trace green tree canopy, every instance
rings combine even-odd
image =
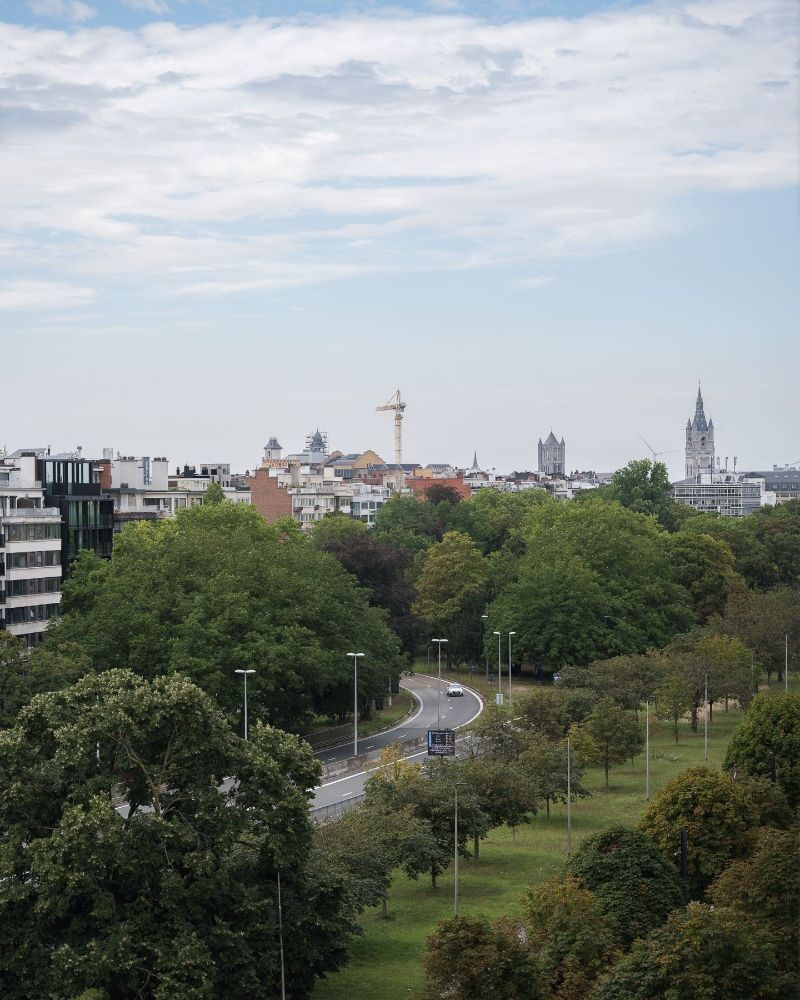
[[[417,599],[412,610],[428,622],[433,634],[448,639],[447,654],[458,659],[469,655],[476,656],[479,650],[482,630],[481,612],[485,601],[488,567],[485,559],[469,536],[460,532],[447,532],[440,543],[433,544],[423,555],[417,586]]]
[[[719,875],[729,862],[745,855],[750,843],[750,832],[758,823],[759,811],[745,784],[735,781],[730,775],[704,767],[696,767],[682,772],[662,787],[642,817],[640,827],[679,868],[680,830],[686,828],[688,835],[688,875],[690,891],[695,898]]]
[[[585,839],[567,864],[567,872],[580,880],[594,895],[600,908],[613,930],[615,942],[628,946],[634,939],[644,936],[664,921],[670,912],[682,905],[683,899],[680,882],[674,867],[652,840],[639,831],[623,827],[614,827]]]
[[[674,581],[669,551],[669,536],[658,528],[653,519],[595,497],[580,503],[560,504],[554,501],[540,503],[529,511],[521,532],[526,547],[513,577],[489,608],[489,618],[500,631],[517,630],[516,648],[523,657],[555,670],[566,663],[586,663],[624,653],[640,652],[663,644],[691,623],[688,593]]]
[[[778,830],[766,828],[760,830],[752,855],[728,866],[709,888],[709,895],[714,904],[736,910],[744,920],[753,920],[766,928],[776,949],[779,967],[784,978],[781,996],[789,997],[797,994],[800,983],[800,832],[796,829]]]
[[[724,766],[729,770],[739,769],[753,776],[769,776],[771,772],[771,754],[775,755],[776,776],[791,805],[795,807],[800,804],[800,693],[790,692],[775,695],[761,694],[754,698],[745,718],[734,734],[728,746]]]
[[[653,931],[648,937],[635,942],[629,955],[622,958],[600,982],[592,995],[592,1000],[747,1000],[782,1000],[774,948],[767,932],[732,910],[693,903],[685,909],[674,912],[663,926]]]
[[[721,615],[724,611],[726,601],[734,591],[743,589],[744,582],[734,568],[735,562],[733,554],[726,542],[711,535],[694,532],[680,532],[670,537],[669,543],[674,579],[689,593],[693,612],[698,623],[703,624],[714,614]]]
[[[251,716],[297,731],[314,712],[342,716],[352,704],[352,666],[345,653],[355,649],[366,653],[359,665],[359,691],[363,710],[386,692],[390,679],[401,671],[399,645],[379,609],[369,607],[366,594],[334,558],[300,539],[279,538],[254,509],[241,505],[224,503],[182,510],[174,520],[131,525],[116,539],[112,559],[103,563],[90,553],[80,554],[72,577],[64,583],[62,619],[48,632],[47,647],[60,652],[68,642],[82,648],[94,669],[127,668],[148,677],[182,672],[208,691],[228,713],[241,712],[241,683],[234,669],[256,669],[248,684]]]
[[[580,879],[568,875],[548,882],[529,891],[522,902],[529,945],[535,957],[540,980],[546,996],[559,1000],[580,1000],[589,995],[596,978],[611,958],[615,944],[613,931],[595,896]]]
[[[426,977],[423,1000],[474,1000],[478,997],[490,997],[494,1000],[539,1000],[543,995],[538,985],[536,966],[532,956],[513,927],[504,921],[493,925],[484,917],[458,917],[440,921],[435,932],[427,939],[425,956],[423,961]]]
[[[722,618],[714,618],[709,624],[714,630],[738,639],[753,651],[757,662],[763,667],[769,680],[774,672],[782,677],[785,654],[785,636],[789,638],[790,648],[794,648],[800,639],[800,599],[796,592],[786,587],[779,587],[766,592],[752,591],[736,591],[729,597]]]
[[[297,737],[257,724],[248,743],[234,735],[212,700],[184,677],[174,675],[149,682],[129,671],[108,671],[56,692],[39,695],[20,712],[14,727],[0,734],[0,978],[5,998],[96,995],[159,1000],[180,996],[206,1000],[276,994],[279,984],[276,884],[279,870],[282,877],[287,971],[298,997],[307,994],[315,978],[343,962],[355,916],[346,882],[313,869],[310,853],[309,790],[318,781],[319,766]]]
[[[615,472],[610,483],[600,489],[602,496],[640,514],[655,516],[663,527],[671,530],[676,525],[673,511],[674,503],[671,498],[671,485],[666,464],[659,462],[652,462],[646,459],[631,460],[625,467]]]
[[[610,699],[604,698],[598,703],[587,718],[583,726],[595,745],[597,752],[597,761],[604,769],[606,790],[609,789],[609,768],[630,759],[642,751],[644,740],[638,723],[632,712],[625,711]]]

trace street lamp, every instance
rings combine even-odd
[[[430,641],[438,644],[438,680],[437,703],[437,730],[441,730],[441,722],[440,717],[441,713],[440,709],[441,701],[441,648],[443,643],[447,643],[448,639],[431,639]]]
[[[357,727],[358,711],[357,686],[357,663],[358,657],[362,657],[366,654],[362,652],[348,652],[347,657],[353,657],[354,671],[354,756],[358,756],[358,731]]]
[[[244,686],[244,740],[248,741],[248,708],[247,685],[247,677],[255,673],[255,669],[236,669],[235,673],[243,676]]]
[[[501,647],[501,632],[493,629],[493,634],[497,635],[498,639],[498,688],[497,703],[498,705],[502,704],[502,670]]]
[[[512,654],[511,650],[512,646],[512,636],[516,635],[516,631],[509,631],[508,636],[508,655],[509,677],[509,705],[512,705]]]
[[[488,684],[489,678],[488,650],[485,653],[485,660],[486,680]],[[488,621],[488,615],[486,614],[481,615],[482,622]]]

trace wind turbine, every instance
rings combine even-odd
[[[652,455],[654,466],[657,461],[659,456],[676,453],[679,449],[666,450],[658,452],[656,452],[646,439],[640,434],[638,435],[645,444]]]

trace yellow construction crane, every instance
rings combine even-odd
[[[407,404],[401,400],[401,393],[399,388],[386,404],[377,406],[376,411],[394,411],[395,433],[395,465],[402,466],[402,425],[403,413]]]

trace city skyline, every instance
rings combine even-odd
[[[536,466],[536,443],[552,426],[567,442],[567,467],[610,470],[649,453],[639,434],[664,455],[673,480],[682,470],[683,429],[699,378],[717,431],[717,454],[767,468],[800,459],[795,406],[798,360],[797,94],[793,4],[777,0],[752,7],[738,0],[625,4],[347,4],[318,0],[296,16],[288,3],[17,0],[5,5],[0,38],[10,56],[1,94],[5,126],[1,194],[0,357],[9,373],[0,402],[0,443],[164,453],[176,464],[215,458],[252,469],[269,434],[300,439],[319,423],[335,447],[392,455],[392,420],[373,411],[400,385],[409,404],[404,427],[407,460],[469,463],[474,451],[497,470]]]

